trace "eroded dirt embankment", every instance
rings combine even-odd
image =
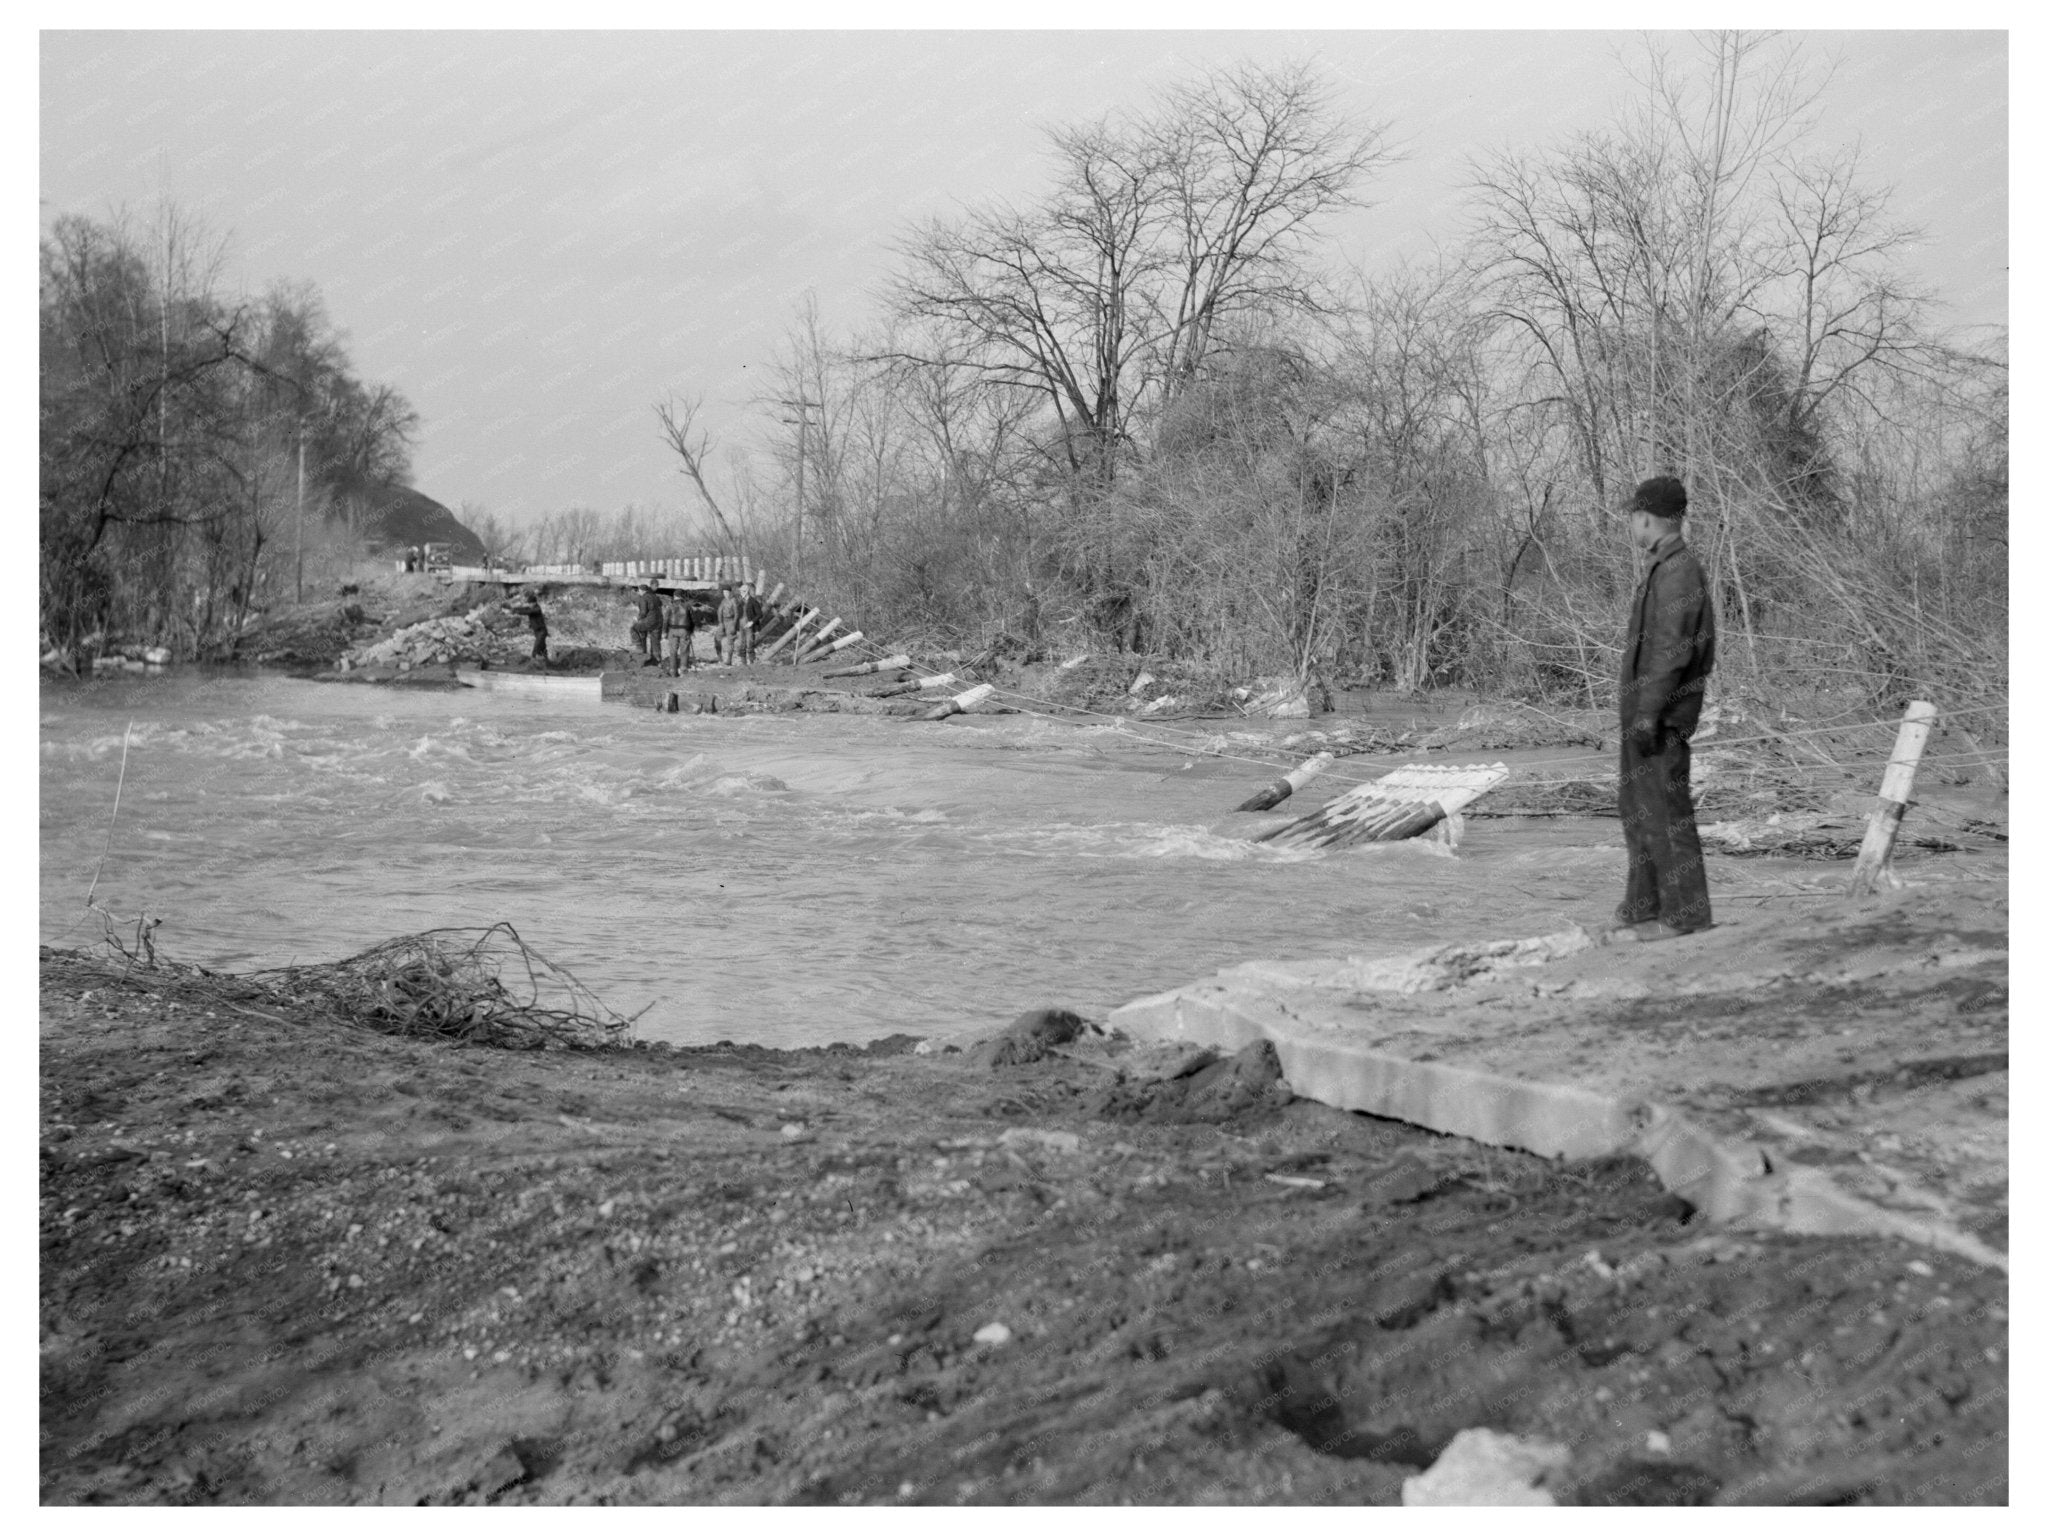
[[[1293,1099],[1265,1047],[1220,1060],[1096,1039],[1061,1048],[912,1055],[905,1039],[868,1049],[510,1053],[388,1038],[232,1005],[201,985],[46,951],[42,962],[41,1485],[44,1502],[1139,1502],[1392,1502],[1460,1428],[1483,1426],[1565,1442],[1572,1462],[1551,1488],[1560,1502],[1998,1502],[2006,1491],[2006,1289],[2000,1274],[1896,1241],[1709,1232],[1637,1162],[1551,1163]]]

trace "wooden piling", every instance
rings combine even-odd
[[[804,664],[828,658],[843,649],[864,639],[864,632],[855,630],[848,634],[826,644],[819,645],[809,649],[798,659],[798,664]]]
[[[821,610],[811,609],[802,614],[793,625],[760,655],[758,661],[765,663],[794,639],[808,624],[818,616]]]
[[[1330,766],[1335,756],[1326,751],[1314,755],[1280,778],[1259,791],[1236,808],[1241,812],[1263,811],[1278,805]]]
[[[938,706],[922,717],[925,721],[940,721],[971,708],[991,696],[994,691],[993,685],[984,683],[971,688]]]
[[[906,667],[910,665],[909,655],[899,653],[879,660],[860,663],[845,667],[831,669],[821,674],[822,678],[829,679],[867,675]]]
[[[1884,887],[1897,888],[1900,882],[1889,866],[1900,824],[1908,807],[1920,757],[1938,713],[1928,701],[1913,701],[1907,706],[1879,793],[1879,804],[1869,817],[1863,842],[1849,883],[1850,894],[1869,895]]]
[[[1317,847],[1346,847],[1361,843],[1403,840],[1416,836],[1456,814],[1510,776],[1505,764],[1489,765],[1408,765],[1374,782],[1356,787],[1313,812],[1257,836],[1254,841]]]

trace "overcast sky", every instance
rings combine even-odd
[[[1314,58],[1337,86],[1344,111],[1388,123],[1409,156],[1367,189],[1375,205],[1332,227],[1339,254],[1368,272],[1459,239],[1466,159],[1503,147],[1534,147],[1605,120],[1630,91],[1631,35],[1589,32],[677,33],[44,33],[41,76],[41,216],[149,209],[163,192],[228,241],[227,284],[257,292],[276,279],[311,280],[347,336],[360,375],[401,388],[423,417],[415,483],[450,507],[471,501],[520,521],[567,506],[691,506],[649,408],[666,391],[704,395],[711,427],[735,445],[758,431],[766,365],[807,289],[834,330],[866,319],[905,225],[985,198],[1024,198],[1042,183],[1041,128],[1141,104],[1153,89],[1220,62]],[[1869,178],[1895,187],[1895,214],[1928,234],[1912,262],[1954,326],[2004,324],[2007,300],[2007,48],[2002,32],[1807,33],[1813,62],[1838,61],[1817,138],[1861,142]]]

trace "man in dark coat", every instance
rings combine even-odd
[[[528,618],[532,636],[531,660],[546,668],[548,664],[548,628],[540,600],[540,589],[529,586],[515,599],[507,601],[508,612]]]
[[[761,604],[751,583],[742,583],[736,605],[734,647],[741,661],[750,665],[754,661],[755,638],[761,614]]]
[[[1688,502],[1683,484],[1675,477],[1657,477],[1638,484],[1630,505],[1632,539],[1649,561],[1634,597],[1621,671],[1619,807],[1628,854],[1627,886],[1611,937],[1636,941],[1680,936],[1712,927],[1707,884],[1689,784],[1690,740],[1701,713],[1704,689],[1715,655],[1715,620],[1704,571],[1682,538],[1681,523]]]
[[[631,627],[631,634],[641,653],[643,666],[658,666],[661,659],[662,638],[666,629],[665,609],[655,578],[650,578],[645,582],[639,601],[636,619]]]

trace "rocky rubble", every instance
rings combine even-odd
[[[384,640],[343,654],[336,665],[344,671],[370,666],[395,666],[403,670],[427,665],[494,660],[506,654],[525,630],[524,621],[493,603],[485,603],[460,616],[434,618],[400,629]]]

